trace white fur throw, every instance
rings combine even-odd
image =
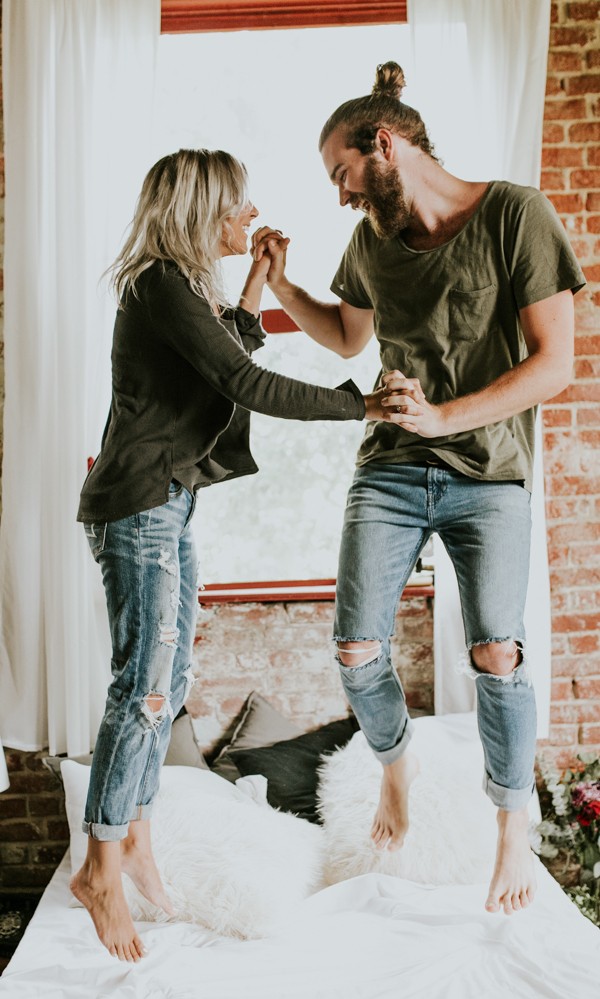
[[[496,838],[495,810],[481,789],[483,762],[474,721],[467,716],[449,716],[445,718],[418,718],[410,749],[420,760],[421,769],[410,788],[410,826],[403,847],[396,851],[376,848],[369,835],[379,798],[381,767],[359,731],[349,743],[326,760],[320,770],[319,797],[325,832],[325,880],[330,884],[370,872],[392,875],[427,884],[476,883],[489,879],[493,866]]]
[[[320,885],[322,830],[301,819],[276,811],[264,801],[256,801],[260,780],[267,788],[264,778],[245,780],[248,793],[208,771],[190,767],[167,767],[162,770],[161,787],[152,816],[153,849],[161,875],[175,906],[177,919],[202,924],[221,934],[245,938],[257,938],[271,934],[295,905]],[[81,826],[90,768],[65,760],[62,767],[71,837],[72,870],[78,870],[85,856],[86,842]],[[167,921],[167,916],[143,898],[128,878],[124,875],[125,894],[134,920]]]

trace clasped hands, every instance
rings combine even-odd
[[[268,226],[261,226],[252,234],[250,247],[253,260],[253,271],[272,283],[283,275],[285,269],[286,251],[290,241],[289,237],[285,237],[281,231],[273,229]]]
[[[442,408],[428,402],[422,389],[419,379],[406,377],[401,371],[393,370],[384,374],[381,379],[380,387],[367,397],[367,418],[393,423],[410,432],[426,438],[431,438],[447,434]]]

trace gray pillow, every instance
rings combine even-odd
[[[172,726],[170,742],[165,759],[165,765],[193,766],[204,769],[209,769],[208,764],[196,742],[192,723],[189,714],[185,713],[177,717]]]
[[[302,734],[301,730],[273,707],[260,693],[253,691],[249,696],[243,709],[241,717],[228,744],[224,746],[210,766],[213,771],[230,781],[235,782],[241,775],[240,771],[229,755],[231,751],[271,746],[277,742],[292,739]]]

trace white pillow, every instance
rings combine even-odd
[[[377,849],[370,838],[370,830],[379,799],[381,768],[361,732],[356,733],[349,743],[326,760],[320,769],[319,798],[325,833],[325,880],[330,884],[370,872],[394,875],[418,882],[436,885],[488,881],[493,867],[497,831],[494,807],[482,790],[483,758],[473,715],[416,718],[411,750],[419,758],[421,769],[410,788],[410,826],[403,847],[396,851]]]
[[[250,795],[210,771],[187,767],[169,767],[162,770],[161,786],[152,815],[152,843],[159,870],[175,906],[177,919],[201,924],[221,934],[245,938],[257,938],[272,933],[292,907],[319,887],[321,882],[322,830],[314,824],[274,809],[265,802],[259,803],[250,796],[257,787],[250,782]],[[61,767],[65,789],[67,813],[71,836],[72,870],[78,870],[85,857],[87,838],[80,829],[91,768],[66,760]],[[123,880],[126,897],[134,919],[166,921],[168,917],[142,897],[125,874]]]

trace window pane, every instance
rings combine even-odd
[[[259,224],[272,224],[293,238],[288,254],[288,276],[321,299],[332,301],[329,285],[359,215],[338,205],[337,193],[326,176],[317,147],[319,130],[331,111],[346,99],[370,92],[377,64],[393,58],[406,68],[410,62],[410,35],[407,25],[161,36],[157,84],[156,157],[181,147],[225,148],[244,161],[249,171],[251,196],[261,213]],[[201,490],[196,517],[203,582],[334,577],[346,491],[353,473],[354,455],[365,425],[357,423],[303,423],[253,415],[252,447],[260,474]],[[270,336],[256,360],[263,366],[314,383],[334,386],[352,377],[364,392],[371,388],[380,369],[375,342],[359,357],[347,362],[318,346],[302,333]],[[224,270],[231,301],[237,301],[250,259],[226,258]],[[279,307],[268,290],[263,298],[263,308]]]

